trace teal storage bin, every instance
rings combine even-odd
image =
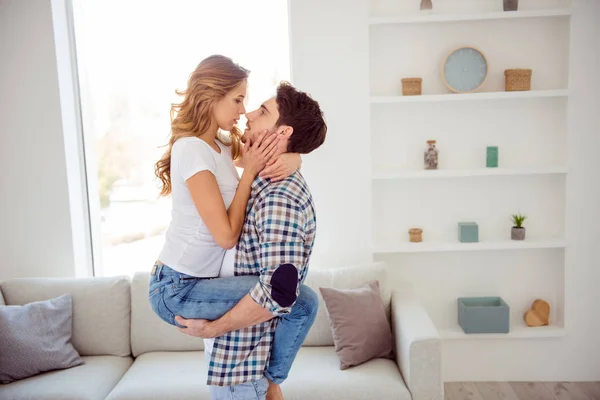
[[[477,223],[473,222],[458,222],[458,235],[460,243],[473,243],[479,241],[478,232],[478,227]]]
[[[510,309],[507,303],[501,297],[463,297],[458,299],[458,323],[466,334],[489,333],[509,333]]]

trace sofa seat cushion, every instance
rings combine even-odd
[[[302,347],[293,365],[288,378],[281,386],[286,400],[329,400],[334,399],[355,400],[411,400],[411,395],[405,385],[399,370],[395,362],[388,359],[375,359],[354,367],[344,370],[339,369],[339,360],[333,346],[325,347]]]
[[[79,366],[64,370],[52,371],[8,384],[0,385],[0,399],[23,400],[97,400],[104,399],[118,383],[133,362],[132,357],[104,356],[83,356],[84,365]]]
[[[186,351],[184,352],[153,352],[145,353],[138,357],[123,378],[109,395],[106,400],[167,400],[171,399],[186,400],[210,400],[210,395],[206,384],[207,372],[207,364],[204,351]]]
[[[385,359],[376,359],[343,371],[339,370],[339,360],[332,345],[328,347],[301,347],[288,379],[282,384],[285,400],[328,400],[335,399],[354,400],[382,400],[411,400],[410,394],[394,361]],[[206,385],[207,365],[203,352],[156,352],[146,353],[137,358],[132,366],[106,400],[168,400],[172,399],[185,400],[210,400],[209,392]]]

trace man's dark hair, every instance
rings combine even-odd
[[[277,89],[276,101],[278,106],[279,118],[275,126],[287,125],[293,128],[293,133],[289,139],[287,151],[293,153],[307,154],[321,146],[324,142],[327,130],[327,126],[324,120],[322,112],[318,103],[307,94],[296,89],[289,82],[282,82]]]

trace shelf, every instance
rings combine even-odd
[[[372,104],[426,102],[461,101],[494,100],[513,99],[541,98],[564,97],[568,96],[568,89],[559,89],[557,90],[518,91],[514,92],[486,92],[462,94],[451,93],[445,94],[406,96],[374,96],[370,97],[370,103]]]
[[[388,246],[388,245],[375,246],[374,253],[378,254],[401,253],[449,252],[464,251],[482,251],[505,250],[538,249],[565,248],[566,244],[564,240],[558,239],[543,239],[539,240],[531,239],[527,239],[523,241],[506,240],[502,241],[486,241],[474,243],[446,242],[430,242],[424,241],[419,243],[403,242]]]
[[[455,329],[442,329],[438,330],[439,334],[442,339],[509,339],[536,338],[545,338],[562,337],[566,335],[566,329],[560,326],[556,326],[528,327],[523,325],[513,328],[511,326],[511,331],[507,334],[465,334],[458,324]]]
[[[448,14],[412,15],[400,17],[373,17],[369,19],[369,25],[373,26],[393,24],[406,24],[425,23],[448,22],[473,21],[492,20],[531,18],[562,17],[571,15],[571,9],[550,9],[546,10],[517,11],[509,12],[491,12],[472,14]]]
[[[545,175],[552,174],[567,174],[567,167],[549,166],[551,167],[535,167],[513,168],[489,168],[467,169],[449,169],[427,170],[404,170],[384,172],[376,172],[373,176],[373,180],[392,180],[415,179],[455,178],[468,177],[503,176]]]

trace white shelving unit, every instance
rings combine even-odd
[[[563,89],[557,90],[541,90],[514,92],[484,92],[464,94],[449,93],[447,94],[426,94],[418,96],[374,96],[370,98],[370,103],[373,104],[413,103],[420,102],[468,101],[501,100],[539,98],[568,97],[568,90]]]
[[[537,10],[509,12],[492,12],[469,14],[433,14],[424,16],[422,15],[414,15],[403,17],[390,17],[392,18],[381,17],[369,18],[369,25],[407,24],[453,22],[475,21],[492,20],[518,19],[527,18],[543,18],[569,16],[571,15],[571,9],[556,9],[554,10]]]
[[[402,267],[402,279],[413,280],[417,287],[426,288],[430,279],[437,279],[433,290],[424,292],[429,307],[440,305],[432,314],[442,338],[449,340],[559,338],[566,335],[564,308],[564,257],[555,257],[568,246],[564,237],[564,213],[565,179],[568,175],[565,144],[567,132],[566,111],[568,100],[568,40],[556,42],[553,38],[565,38],[571,12],[568,7],[509,12],[441,13],[395,15],[384,7],[395,9],[403,5],[388,0],[377,0],[377,14],[385,17],[369,17],[371,94],[368,100],[371,112],[373,204],[373,252],[378,259],[391,260]],[[552,302],[554,325],[534,329],[512,320],[510,334],[465,334],[459,326],[448,323],[448,299],[483,291],[491,296],[501,294],[515,312],[525,307],[529,297],[540,293]],[[461,244],[456,238],[445,240],[451,220],[468,221],[471,210],[480,216],[485,216],[484,205],[495,211],[484,225],[488,237],[507,237],[506,222],[497,218],[497,213],[519,208],[523,195],[532,214],[537,213],[538,232],[523,241],[493,240]],[[483,48],[493,73],[480,91],[466,94],[449,93],[439,81],[441,62],[450,50],[463,44]],[[443,168],[431,171],[418,168],[415,152],[423,152],[426,139],[441,139],[440,157],[454,152],[455,157],[446,157]],[[532,91],[504,92],[504,68],[533,68]],[[517,271],[521,268],[552,274],[526,286],[511,284],[513,270]],[[401,96],[400,79],[409,76],[423,76],[423,96]],[[481,149],[499,143],[501,157],[500,168],[485,168],[485,159],[480,156]],[[493,283],[459,279],[463,267],[472,272],[490,266],[489,279],[499,279]],[[409,243],[407,230],[427,226],[422,243]],[[443,295],[437,295],[440,280],[446,282]],[[444,279],[444,274],[453,274],[452,279]],[[478,279],[488,279],[484,273]]]
[[[484,241],[480,241],[476,243],[445,242],[428,242],[424,241],[419,243],[405,242],[388,246],[378,246],[374,247],[374,253],[380,254],[389,253],[420,253],[443,252],[472,251],[486,251],[509,250],[566,248],[566,242],[561,239],[530,239],[523,241],[512,241],[512,240],[488,242]]]
[[[455,169],[421,170],[380,171],[373,174],[373,181],[390,180],[413,179],[431,179],[454,178],[505,176],[549,175],[559,174],[560,175],[567,174],[567,168],[563,166],[549,166],[545,167],[502,168]]]
[[[515,327],[511,327],[511,331],[507,334],[465,334],[458,324],[456,327],[449,329],[440,329],[439,333],[442,339],[517,339],[540,338],[556,338],[565,336],[566,332],[565,328],[557,325],[553,325],[538,327],[529,327],[522,325]]]

